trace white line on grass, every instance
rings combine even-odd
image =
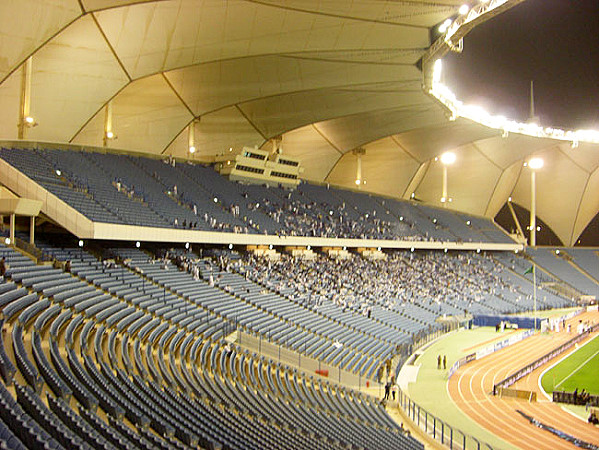
[[[572,372],[566,377],[559,382],[555,387],[556,388],[557,388],[573,375],[583,367],[589,361],[595,357],[599,352],[599,350],[598,349],[595,353],[588,358],[582,363]]]

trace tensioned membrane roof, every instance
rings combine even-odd
[[[357,156],[351,151],[362,146],[363,190],[404,198],[414,196],[433,205],[440,205],[442,168],[435,158],[448,149],[457,153],[457,162],[448,169],[449,208],[493,217],[509,198],[526,208],[530,203],[530,174],[523,164],[531,155],[544,157],[545,167],[537,174],[537,214],[565,244],[572,245],[599,210],[599,145],[582,143],[575,150],[570,143],[511,134],[506,139],[497,131],[464,119],[449,121],[445,108],[422,90],[423,78],[418,62],[431,45],[430,29],[458,12],[462,0],[4,0],[0,4],[0,139],[17,139],[23,66],[31,56],[31,114],[39,125],[27,130],[27,140],[73,143],[94,146],[102,146],[106,105],[111,104],[113,129],[118,138],[107,145],[147,153],[188,157],[188,128],[193,125],[198,160],[246,145],[270,148],[268,140],[282,135],[283,153],[302,159],[305,179],[355,188]]]

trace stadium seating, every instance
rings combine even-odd
[[[114,154],[50,149],[23,150],[1,148],[0,157],[93,221],[154,227],[220,231],[225,232],[372,239],[431,240],[442,241],[512,243],[511,239],[489,220],[403,201],[381,198],[377,196],[302,183],[293,191],[281,188],[242,184],[228,181],[210,168],[192,164],[171,164],[155,159]]]
[[[70,258],[78,254],[80,259],[72,261],[72,275],[48,266],[36,266],[12,250],[2,247],[0,253],[10,261],[9,281],[0,285],[0,296],[19,291],[4,304],[2,328],[12,330],[13,351],[9,354],[4,341],[0,347],[7,362],[16,359],[17,365],[5,380],[18,379],[13,392],[0,382],[0,437],[13,444],[11,448],[37,448],[184,448],[201,446],[208,449],[231,448],[424,448],[416,440],[404,434],[375,399],[301,374],[292,368],[251,354],[234,345],[227,347],[223,342],[225,319],[206,306],[200,296],[185,296],[157,284],[139,271],[133,260],[109,266],[76,248],[58,248],[45,244],[46,252]],[[239,288],[246,288],[245,279],[234,273],[222,273],[228,276],[227,282],[240,281]],[[218,299],[224,292],[201,281],[192,279],[197,285],[210,287]],[[139,261],[151,266],[148,256],[135,252]],[[174,267],[162,271],[178,281]],[[232,297],[237,303],[249,305],[250,300]],[[281,304],[288,300],[269,296]],[[18,287],[26,282],[27,288]]]

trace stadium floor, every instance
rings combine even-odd
[[[539,401],[531,403],[525,400],[521,400],[493,397],[488,394],[492,389],[493,383],[523,367],[573,337],[574,333],[560,332],[539,334],[465,366],[456,372],[448,384],[448,390],[456,406],[464,411],[471,418],[501,438],[520,448],[536,448],[571,449],[576,448],[573,444],[531,424],[515,411],[520,410],[543,423],[590,443],[599,443],[599,429],[566,411],[562,407],[547,400],[541,394],[538,382],[539,375],[551,362],[533,372],[516,383],[512,388],[537,392]],[[599,314],[595,312],[576,316],[572,321],[585,320],[597,321]]]

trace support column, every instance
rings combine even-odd
[[[30,115],[31,91],[32,65],[32,57],[29,57],[24,63],[22,67],[21,89],[20,96],[20,106],[18,126],[18,139],[26,139],[26,132],[27,128],[34,125],[34,121]]]
[[[534,170],[531,170],[531,200],[530,223],[530,245],[535,248],[536,245],[536,174]]]
[[[34,245],[35,243],[35,216],[31,216],[30,219],[30,238],[29,240],[30,244]]]
[[[11,214],[10,217],[10,228],[9,233],[11,244],[12,245],[14,245],[15,235],[15,218],[16,218],[15,214]]]
[[[365,155],[366,150],[360,147],[355,149],[351,152],[356,156],[356,176],[355,183],[359,190],[360,188],[361,190],[361,185],[365,183],[362,179],[362,156]]]
[[[447,184],[447,166],[443,164],[442,185],[442,196],[441,201],[445,209],[447,206],[448,201]]]
[[[191,155],[192,155],[196,152],[195,139],[195,124],[196,120],[194,118],[188,127],[188,150]]]

